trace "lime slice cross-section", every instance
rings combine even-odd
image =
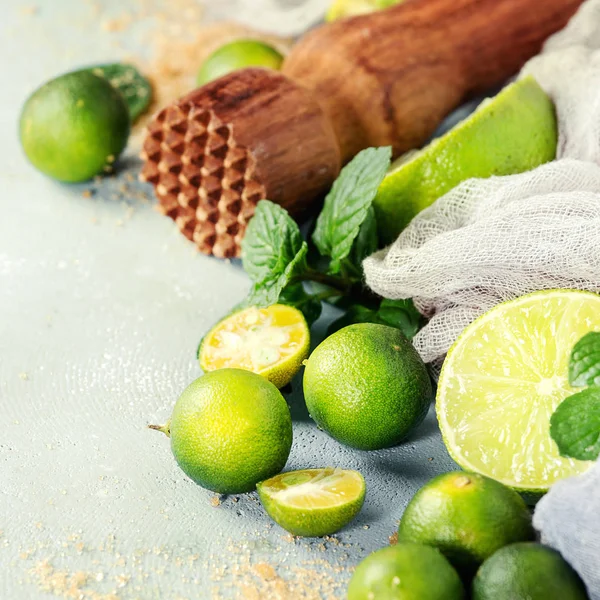
[[[569,386],[568,364],[573,345],[589,331],[600,331],[600,296],[588,292],[552,290],[534,293],[499,305],[469,326],[448,353],[440,378],[437,397],[437,413],[443,437],[450,454],[462,468],[489,476],[520,491],[543,492],[560,479],[586,471],[593,463],[561,457],[556,445],[550,436],[550,417],[563,400],[577,391]]]

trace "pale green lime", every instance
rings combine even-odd
[[[326,20],[330,22],[343,18],[364,14],[383,9],[405,1],[403,0],[334,0],[329,9],[326,15]]]
[[[197,84],[201,86],[236,70],[249,67],[260,67],[278,70],[282,65],[283,57],[276,49],[264,42],[256,40],[237,40],[224,45],[211,54],[202,65],[197,76]]]
[[[556,445],[550,436],[550,417],[561,402],[576,391],[568,383],[568,365],[574,344],[590,331],[600,331],[600,295],[578,291],[555,290],[538,292],[499,305],[467,327],[447,355],[439,380],[436,407],[443,438],[452,457],[463,469],[486,475],[520,491],[544,492],[558,480],[587,471],[593,463],[561,457]]]
[[[374,205],[382,242],[391,243],[414,216],[463,181],[474,177],[485,178],[495,175],[506,175],[528,171],[555,158],[557,143],[557,127],[553,103],[533,78],[528,77],[508,86],[495,97],[482,103],[476,112],[443,136],[435,140],[421,151],[408,153],[393,163],[378,192]]]

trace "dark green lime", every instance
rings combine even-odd
[[[100,65],[85,69],[96,75],[107,79],[113,87],[120,91],[124,98],[129,110],[131,121],[133,122],[148,109],[152,99],[152,88],[150,83],[133,65],[122,63],[114,63],[112,64]]]

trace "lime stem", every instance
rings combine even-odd
[[[148,428],[154,430],[159,431],[163,433],[168,437],[170,437],[170,423],[167,423],[163,425],[154,425],[152,424],[148,425]]]
[[[309,269],[295,278],[296,281],[310,281],[327,286],[335,290],[335,293],[328,294],[328,298],[343,296],[347,296],[351,298],[355,301],[366,306],[372,306],[376,297],[364,287],[361,282],[347,278],[328,274],[313,269]],[[323,298],[319,298],[320,294],[316,297],[327,301],[327,297]]]
[[[352,286],[352,282],[348,280],[311,269],[309,269],[298,278],[302,281],[312,281],[326,285],[338,291],[344,295],[348,295]]]

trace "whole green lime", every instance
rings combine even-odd
[[[249,67],[261,67],[279,70],[284,58],[275,48],[263,42],[256,40],[239,40],[223,45],[209,56],[201,66],[197,76],[197,84],[201,86],[236,70]]]
[[[576,573],[557,551],[537,543],[518,543],[504,547],[483,563],[473,582],[473,600],[589,600],[584,584]]]
[[[122,96],[107,80],[88,71],[79,71],[60,76],[48,82],[36,90],[26,101],[20,117],[20,137],[22,146],[28,159],[38,170],[55,179],[66,182],[77,182],[84,181],[100,173],[114,162],[125,148],[130,130],[130,120],[128,108]]]
[[[534,533],[529,510],[518,493],[496,481],[481,475],[459,471],[444,474],[434,478],[417,492],[408,505],[402,517],[398,532],[398,540],[427,544],[439,548],[456,568],[471,575],[481,563],[499,549],[511,543],[534,539]]]
[[[461,600],[465,598],[465,591],[457,573],[437,549],[424,545],[408,543],[400,543],[395,546],[386,547],[373,553],[359,564],[350,581],[348,591],[348,600]]]
[[[163,427],[151,426],[170,435],[172,451],[181,469],[193,480],[201,486],[219,493],[240,493],[254,490],[257,483],[279,473],[286,464],[292,444],[292,422],[288,405],[276,387],[262,376],[243,369],[222,369],[205,374],[188,386],[176,403],[169,424]]]
[[[432,397],[432,388],[427,369],[414,348],[400,330],[380,324],[362,323],[345,327],[324,340],[314,351],[307,362],[304,378],[305,399],[310,414],[317,424],[337,440],[349,446],[365,450],[373,450],[394,446],[404,439],[426,416]]]

